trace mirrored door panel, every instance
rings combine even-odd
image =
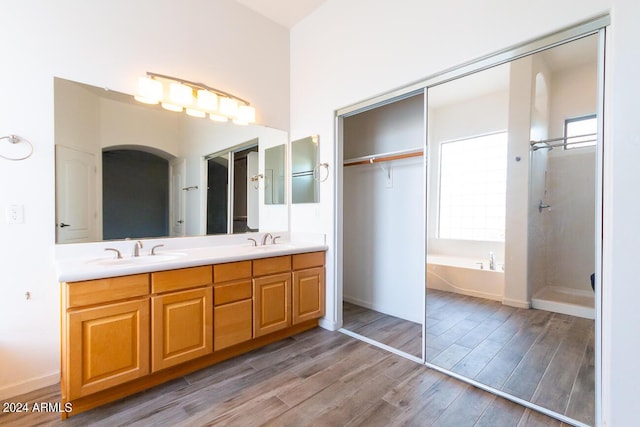
[[[600,88],[598,82],[598,38],[595,34],[430,88],[428,92],[428,120],[426,302],[426,362],[589,425],[595,424],[594,341],[597,204],[597,117]]]

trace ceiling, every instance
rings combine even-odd
[[[249,8],[275,22],[289,29],[305,18],[327,0],[234,0],[237,2],[244,5]]]

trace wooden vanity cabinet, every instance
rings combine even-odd
[[[324,252],[307,253],[259,259],[62,284],[61,390],[63,403],[73,403],[73,413],[61,414],[64,418],[132,394],[318,326],[317,318],[324,315],[325,291]]]
[[[254,339],[286,328],[292,325],[291,318],[291,256],[276,257],[256,260],[253,261],[253,333]]]
[[[248,341],[252,340],[252,284],[251,280],[252,268],[251,261],[237,262],[213,265],[214,287],[214,306],[213,313],[214,325],[213,340],[214,352]]]
[[[157,294],[151,297],[151,367],[154,372],[209,354],[213,351],[213,332],[212,328],[213,314],[212,270],[210,266],[204,266],[151,273],[151,281],[152,293]]]
[[[149,274],[141,274],[129,276],[69,283],[62,283],[63,308],[62,317],[62,351],[61,376],[62,394],[68,400],[79,398],[144,376],[149,373]]]
[[[292,290],[292,324],[294,325],[302,323],[306,321],[322,317],[325,313],[325,252],[313,252],[311,253],[299,254],[293,255]]]

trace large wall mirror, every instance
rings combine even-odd
[[[428,89],[428,229],[427,264],[426,354],[427,362],[585,424],[595,424],[595,325],[595,300],[593,282],[596,269],[596,202],[598,198],[596,157],[598,100],[601,89],[598,83],[598,35],[592,35]]]
[[[437,76],[402,93],[395,92],[387,99],[361,103],[337,112],[344,161],[341,180],[342,252],[337,265],[342,271],[343,331],[415,360],[574,425],[595,425],[598,347],[596,332],[599,319],[602,212],[602,123],[604,32],[600,21],[575,29],[547,37],[545,50],[541,41],[496,56],[494,61],[483,59],[474,71],[471,65]]]
[[[292,203],[317,203],[319,199],[319,182],[316,173],[318,166],[318,147],[319,139],[318,135],[311,136],[296,140],[291,142],[292,160]]]
[[[55,140],[56,146],[56,243],[73,243],[132,238],[183,236],[287,229],[288,213],[283,197],[270,204],[265,204],[264,186],[255,186],[251,179],[265,172],[265,151],[275,147],[282,147],[269,152],[269,168],[274,162],[283,167],[288,135],[284,131],[257,125],[242,126],[231,123],[221,123],[166,111],[160,107],[139,104],[129,95],[55,77],[54,83]],[[284,183],[284,169],[280,173]]]

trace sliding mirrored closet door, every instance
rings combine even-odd
[[[591,426],[595,421],[595,307],[594,286],[597,258],[597,206],[601,192],[598,185],[597,151],[601,150],[596,133],[602,90],[599,79],[599,34],[594,34],[510,62],[428,88],[428,118],[426,300],[426,357],[427,363]]]
[[[425,268],[424,222],[425,166],[423,158],[424,136],[424,97],[422,91],[401,99],[343,118],[343,330],[387,347],[417,360],[423,360],[424,280]]]

